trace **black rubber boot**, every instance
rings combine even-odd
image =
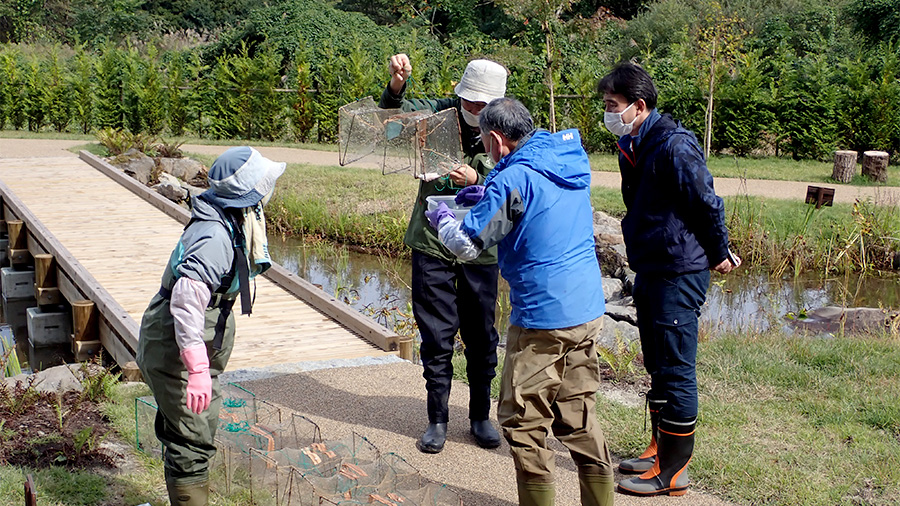
[[[646,496],[662,495],[679,496],[685,494],[690,484],[690,480],[687,473],[687,468],[692,456],[694,444],[694,433],[696,418],[687,425],[669,423],[661,418],[658,429],[658,452],[656,462],[650,470],[637,477],[622,481],[618,485],[619,492],[628,494]]]
[[[416,444],[417,448],[424,453],[435,454],[441,452],[444,446],[446,439],[447,423],[429,423],[424,433]]]
[[[489,420],[472,420],[470,430],[478,445],[483,448],[490,449],[499,447],[501,442],[499,433],[493,426]]]
[[[167,488],[171,506],[208,506],[209,484],[208,480],[188,485],[177,485],[167,480]]]
[[[626,474],[636,474],[643,473],[651,469],[656,460],[657,450],[657,433],[660,409],[666,404],[666,400],[652,399],[652,392],[648,392],[647,397],[647,403],[651,425],[651,440],[648,446],[642,454],[636,458],[628,459],[619,463],[619,472]]]

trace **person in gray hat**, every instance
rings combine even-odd
[[[170,501],[173,506],[203,506],[208,504],[208,467],[215,453],[214,440],[221,400],[217,377],[225,369],[232,350],[235,334],[233,306],[239,294],[243,315],[251,312],[249,279],[267,269],[271,264],[267,249],[263,208],[273,193],[276,181],[285,169],[285,164],[270,161],[253,148],[244,146],[227,149],[211,166],[208,177],[210,189],[193,199],[191,219],[171,255],[163,273],[160,289],[151,301],[142,318],[136,359],[145,381],[153,392],[158,408],[155,424],[156,435],[164,446],[164,471]]]
[[[420,353],[424,367],[423,374],[426,383],[428,425],[416,445],[423,453],[439,453],[445,444],[449,412],[448,403],[453,370],[451,361],[457,331],[464,343],[470,396],[469,410],[470,430],[478,446],[495,449],[500,443],[500,436],[489,420],[491,382],[495,375],[499,336],[494,325],[499,272],[495,247],[488,249],[470,262],[461,262],[443,246],[425,217],[426,197],[433,195],[452,195],[468,185],[480,184],[493,167],[493,161],[485,153],[478,124],[478,114],[490,101],[505,96],[507,71],[501,64],[487,60],[472,60],[467,66],[455,90],[457,98],[404,100],[404,93],[412,71],[410,60],[404,53],[390,57],[389,68],[391,79],[380,100],[379,108],[399,108],[404,111],[423,110],[438,111],[453,109],[458,111],[462,144],[466,163],[441,178],[424,177],[421,182],[404,241],[412,250],[412,309],[422,338]]]

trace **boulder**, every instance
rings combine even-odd
[[[628,323],[632,325],[636,326],[638,322],[636,311],[631,297],[627,297],[611,302],[606,305],[606,314],[615,321]]]
[[[618,270],[628,266],[621,229],[621,221],[600,211],[595,211],[593,216],[594,228],[595,250],[602,272],[613,276]]]
[[[127,174],[143,184],[147,184],[151,181],[153,172],[156,167],[156,163],[154,159],[135,149],[131,149],[125,153],[109,159],[110,164],[122,170]]]
[[[810,311],[803,317],[789,314],[786,318],[790,326],[798,330],[815,333],[846,334],[878,334],[890,331],[895,328],[894,324],[900,313],[879,308],[847,308],[831,306],[827,306]]]
[[[180,203],[188,197],[188,190],[182,188],[181,183],[177,178],[167,173],[160,173],[160,183],[153,187],[159,194],[177,203]]]
[[[617,321],[607,315],[603,315],[603,327],[597,338],[597,345],[610,350],[617,350],[616,336],[623,340],[626,346],[635,341],[639,341],[639,333],[637,327],[626,322]]]
[[[162,170],[184,181],[193,181],[198,175],[205,174],[206,170],[205,166],[198,161],[187,158],[160,158],[159,165]]]
[[[201,188],[190,184],[186,182],[181,182],[181,187],[185,189],[189,193],[190,197],[194,197],[198,196],[207,190],[207,188]]]
[[[623,285],[622,281],[616,278],[604,277],[602,279],[602,286],[606,303],[607,302],[622,298],[622,293]]]

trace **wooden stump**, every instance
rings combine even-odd
[[[875,181],[883,183],[887,181],[887,169],[889,161],[889,153],[881,151],[866,151],[863,156],[862,175],[866,176]]]
[[[841,150],[834,153],[834,162],[832,178],[837,181],[844,183],[848,183],[852,181],[852,179],[856,172],[857,151]]]

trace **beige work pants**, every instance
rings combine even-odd
[[[502,374],[498,418],[505,438],[509,442],[519,481],[529,482],[552,482],[555,468],[555,453],[548,448],[546,439],[551,433],[567,447],[580,471],[586,474],[611,476],[613,472],[606,440],[598,424],[595,409],[595,394],[599,387],[599,362],[595,348],[597,335],[603,326],[600,318],[572,328],[546,330],[521,328],[511,324],[508,334],[504,367]]]

